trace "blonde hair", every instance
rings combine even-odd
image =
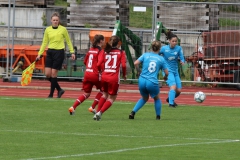
[[[151,43],[151,47],[154,52],[156,52],[160,50],[161,46],[161,42],[159,41],[154,41]]]
[[[60,14],[58,12],[54,12],[51,17],[51,18],[56,17],[58,17],[60,20]]]
[[[54,17],[58,17],[59,21],[58,25],[61,25],[60,18],[60,14],[58,12],[54,12],[51,17],[51,19]]]

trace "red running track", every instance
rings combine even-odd
[[[188,87],[184,87],[182,90],[182,94],[176,99],[176,103],[180,106],[188,105],[197,106],[205,106],[228,107],[240,107],[240,91],[233,88],[210,88]],[[44,80],[33,80],[30,86],[22,87],[19,82],[0,82],[0,96],[21,97],[28,97],[39,98],[39,97],[43,98],[48,96],[49,92],[49,82]],[[135,84],[120,84],[120,91],[117,100],[120,101],[136,102],[141,97],[138,90],[138,86]],[[66,91],[62,98],[68,98],[75,99],[84,92],[81,91],[82,83],[80,82],[72,82],[60,81],[59,83],[62,88],[66,90]],[[203,91],[207,96],[206,100],[202,103],[197,103],[193,100],[193,96],[196,91]],[[160,89],[162,93],[160,96],[163,104],[166,104],[165,99],[167,98],[168,86],[164,86]],[[89,99],[93,100],[97,92],[94,90]],[[153,103],[152,98],[148,102]],[[57,93],[55,92],[55,98]]]

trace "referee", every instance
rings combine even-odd
[[[62,68],[62,64],[64,60],[64,52],[65,46],[64,42],[65,40],[67,44],[71,54],[73,61],[75,57],[73,46],[70,40],[69,35],[67,30],[64,26],[60,25],[60,18],[59,13],[55,12],[56,13],[53,13],[51,17],[51,21],[52,25],[46,28],[45,30],[43,39],[41,47],[35,60],[39,60],[45,49],[48,45],[48,47],[45,64],[45,74],[47,78],[50,82],[51,84],[50,93],[48,97],[49,98],[53,98],[55,87],[58,91],[57,97],[59,98],[63,95],[65,91],[61,88],[57,81],[57,77],[58,71]]]

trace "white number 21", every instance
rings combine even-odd
[[[117,55],[106,55],[106,58],[107,60],[105,64],[105,68],[110,68],[114,69],[118,66],[116,66],[117,60]],[[113,58],[113,63],[111,67],[109,64],[110,63]]]

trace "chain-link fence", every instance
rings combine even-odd
[[[220,84],[235,84],[239,90],[240,88],[239,84],[240,82],[240,39],[240,4],[238,1],[230,2],[203,2],[169,1],[161,1],[159,0],[157,6],[157,22],[161,22],[165,27],[173,32],[181,39],[181,43],[187,62],[180,70],[183,81],[199,81],[202,83],[207,83],[213,86]],[[164,33],[161,33],[161,41],[166,41]]]
[[[149,45],[156,33],[156,25],[160,22],[166,29],[170,30],[178,36],[181,40],[180,45],[182,46],[187,62],[180,70],[182,80],[190,82],[197,81],[211,84],[218,83],[235,84],[239,83],[240,35],[240,5],[239,1],[209,2],[177,1],[147,0],[143,1],[135,0],[101,0],[92,2],[87,0],[75,1],[77,0],[66,0],[62,6],[56,6],[52,4],[48,4],[44,1],[45,4],[37,4],[32,1],[19,3],[20,0],[16,1],[14,5],[8,5],[8,0],[4,3],[0,0],[0,16],[8,14],[8,16],[2,16],[0,22],[0,66],[5,69],[7,65],[10,69],[16,67],[17,63],[16,59],[21,55],[21,59],[26,61],[24,56],[21,54],[24,50],[22,45],[38,46],[41,45],[43,35],[45,27],[51,25],[50,18],[52,13],[56,11],[61,14],[61,23],[67,27],[73,44],[76,48],[80,60],[90,45],[89,34],[90,30],[107,31],[113,31],[116,21],[120,20],[124,28],[121,32],[125,35],[127,45],[130,51],[133,61],[140,55],[135,52],[141,48],[142,53],[148,51]],[[168,44],[163,31],[160,35],[160,39],[163,43]],[[37,54],[37,50],[31,51],[33,55]],[[14,49],[10,48],[12,44],[16,47]],[[22,69],[28,66],[27,62]],[[8,59],[9,65],[5,64]],[[11,4],[15,1],[11,0]],[[32,61],[32,57],[28,60]],[[68,48],[65,52],[68,53]],[[9,50],[6,49],[10,46]]]

